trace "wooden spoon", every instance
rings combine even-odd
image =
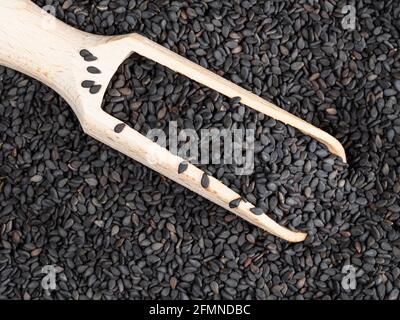
[[[99,36],[77,30],[58,20],[27,0],[0,0],[0,64],[24,73],[40,81],[53,89],[64,98],[74,111],[84,130],[87,134],[175,181],[268,232],[291,242],[303,241],[306,237],[305,233],[292,231],[279,225],[259,209],[241,198],[241,196],[217,180],[186,161],[170,152],[102,110],[102,100],[110,80],[122,62],[134,52],[161,64],[229,97],[240,97],[242,103],[269,116],[292,126],[311,136],[325,145],[334,154],[346,161],[344,148],[334,137],[310,124],[246,90],[138,34],[133,34],[122,36]]]

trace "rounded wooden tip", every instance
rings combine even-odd
[[[325,144],[330,152],[341,158],[344,163],[347,163],[347,160],[345,150],[342,144],[335,138],[331,136],[332,138],[330,142],[329,140],[329,143],[320,141]]]
[[[292,243],[296,243],[304,241],[307,237],[307,233],[305,233],[297,231],[292,231],[286,228],[279,225],[280,228],[277,228],[273,227],[273,230],[264,228],[263,229],[272,234],[287,241]]]

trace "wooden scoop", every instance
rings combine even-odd
[[[243,104],[296,128],[324,144],[334,154],[346,161],[344,148],[334,137],[242,88],[138,34],[133,34],[122,36],[98,36],[80,31],[65,24],[27,0],[0,0],[0,63],[35,78],[53,89],[65,99],[77,116],[85,132],[96,139],[121,152],[175,181],[268,232],[291,242],[303,241],[306,237],[305,233],[291,231],[277,224],[264,213],[218,180],[206,174],[196,167],[165,149],[102,110],[102,100],[110,80],[123,61],[134,52],[163,65],[221,93],[231,98],[240,97]]]

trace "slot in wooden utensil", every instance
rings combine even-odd
[[[27,0],[0,0],[0,63],[37,79],[53,89],[65,99],[77,116],[85,132],[89,135],[175,181],[268,232],[291,242],[303,241],[306,237],[305,233],[292,231],[279,225],[258,208],[246,201],[238,194],[213,177],[207,175],[198,168],[160,146],[102,110],[101,105],[107,87],[112,77],[122,62],[134,52],[165,66],[219,92],[228,97],[240,97],[240,101],[245,105],[296,128],[324,144],[334,154],[346,161],[344,148],[334,137],[265,100],[221,77],[138,34],[119,36],[99,36],[77,30],[58,20]]]

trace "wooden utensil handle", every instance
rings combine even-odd
[[[42,82],[56,91],[62,96],[73,106],[73,101],[76,97],[76,90],[74,82],[78,81],[74,67],[80,63],[79,51],[84,43],[89,46],[93,43],[98,42],[100,37],[88,34],[75,29],[60,21],[28,0],[0,0],[0,65],[4,65],[18,71],[28,75]]]

